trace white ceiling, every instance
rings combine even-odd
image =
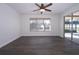
[[[9,3],[7,4],[16,10],[16,11],[22,14],[40,14],[40,12],[39,11],[33,12],[31,11],[38,9],[38,7],[33,3]],[[54,14],[61,13],[72,6],[76,4],[74,3],[53,3],[53,5],[47,8],[52,10],[52,13],[51,12],[47,12],[47,11],[43,13],[47,14],[51,14],[50,13],[52,14],[53,13]],[[46,3],[45,4],[46,6]],[[39,5],[40,5],[40,4],[39,3]]]

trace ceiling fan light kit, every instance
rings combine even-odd
[[[34,4],[40,8],[36,10],[33,11],[38,11],[38,10],[42,13],[41,14],[43,14],[43,12],[47,11],[50,12],[53,10],[47,9],[45,9],[53,4],[51,3],[50,3],[46,5],[45,6],[42,2],[41,5],[41,6],[38,4],[36,3]]]
[[[40,12],[45,12],[45,10],[44,9],[40,9]]]
[[[42,13],[46,11],[44,9],[40,9],[41,14],[44,14]]]

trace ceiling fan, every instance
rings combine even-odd
[[[41,14],[45,11],[51,12],[52,10],[46,8],[52,5],[52,3],[50,3],[46,5],[45,6],[42,2],[41,4],[42,5],[40,5],[36,3],[34,4],[40,8],[36,10],[33,10],[33,12],[34,12],[39,10],[41,13]]]

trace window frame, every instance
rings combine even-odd
[[[30,18],[30,22],[31,20],[36,20],[36,22],[39,20],[43,20],[44,30],[43,31],[35,30],[37,31],[32,31],[31,29],[31,21],[30,23],[30,32],[51,32],[52,27],[51,29],[52,25],[51,27],[51,18]],[[46,31],[45,26],[44,20],[49,20],[50,22],[50,26],[49,31]]]

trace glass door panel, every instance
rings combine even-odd
[[[73,40],[74,42],[79,43],[79,17],[73,17]]]
[[[65,23],[64,21],[65,25],[65,30],[64,28],[65,38],[72,40],[71,39],[71,33],[72,27],[71,20],[72,22],[71,17],[65,17]]]

